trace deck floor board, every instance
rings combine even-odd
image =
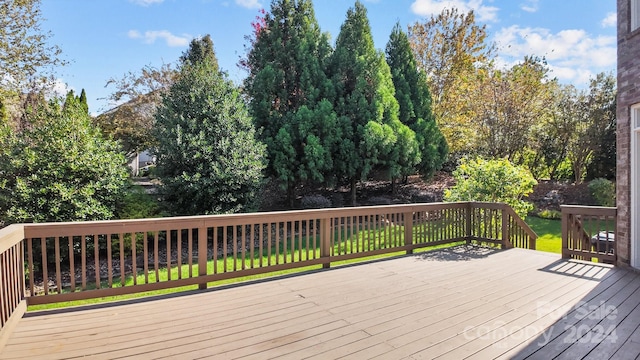
[[[466,359],[514,358],[519,359],[635,359],[640,353],[640,274],[606,265],[562,260],[557,255],[521,249],[495,250],[462,246],[455,248],[278,278],[181,294],[55,311],[31,312],[21,319],[0,356],[0,359],[69,359],[76,358],[105,359],[130,358],[158,359],[165,358],[196,359],[338,359]],[[598,341],[566,341],[575,329],[589,331],[581,338],[593,340],[599,328],[612,329]],[[609,313],[597,312],[600,305],[609,306]]]

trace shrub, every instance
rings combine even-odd
[[[387,198],[389,197],[378,196],[374,196],[370,198],[369,199],[369,203],[373,205],[391,205],[392,203],[391,199]]]
[[[39,104],[27,115],[28,127],[19,133],[13,133],[8,129],[0,130],[0,205],[1,216],[7,223],[100,220],[113,218],[117,202],[126,186],[127,170],[125,166],[125,158],[116,142],[103,137],[99,129],[94,127],[85,108],[71,96],[63,105],[57,100]]]
[[[507,159],[486,160],[481,158],[471,160],[463,158],[453,175],[457,182],[455,186],[445,191],[444,197],[445,201],[469,201],[502,202],[510,205],[522,219],[533,209],[533,204],[527,202],[522,199],[532,192],[537,182],[526,168],[512,165]]]
[[[543,210],[537,213],[536,215],[541,218],[546,219],[552,219],[554,220],[561,219],[561,213],[560,211],[547,209],[548,210]]]
[[[593,197],[598,205],[603,206],[610,207],[614,207],[616,202],[615,185],[613,182],[603,178],[599,178],[590,182],[588,186],[590,192]]]
[[[159,202],[151,195],[147,193],[143,187],[136,185],[134,185],[127,190],[122,200],[121,204],[119,204],[117,213],[120,219],[130,219],[153,218],[162,216],[160,209]]]
[[[302,197],[301,202],[301,207],[304,209],[310,209],[327,208],[331,207],[331,201],[325,197],[321,195],[310,195]]]

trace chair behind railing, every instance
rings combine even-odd
[[[608,207],[596,207],[567,205],[561,207],[562,217],[562,254],[563,258],[572,258],[580,260],[593,261],[614,264],[616,260],[616,241],[615,243],[617,209]]]

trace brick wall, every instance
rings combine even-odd
[[[631,242],[630,238],[631,226],[631,175],[630,160],[631,140],[630,106],[640,103],[640,28],[630,32],[630,0],[617,0],[618,22],[617,28],[618,38],[618,68],[617,87],[618,91],[617,106],[617,172],[616,176],[617,190],[618,225],[617,244],[618,265],[625,266],[630,265],[631,249]]]

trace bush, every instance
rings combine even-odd
[[[599,178],[590,182],[588,186],[590,192],[593,197],[598,205],[608,207],[614,207],[616,202],[615,185],[613,182],[603,178]]]
[[[302,197],[301,202],[301,207],[304,209],[312,209],[327,208],[331,207],[331,201],[325,197],[321,195],[310,195]]]
[[[387,198],[389,197],[378,196],[374,196],[370,198],[369,199],[369,203],[372,205],[391,205],[392,203],[391,199]]]
[[[536,214],[539,218],[546,219],[554,220],[561,219],[561,213],[560,211],[547,209],[548,210],[543,210],[539,212]]]
[[[522,199],[532,192],[537,182],[526,168],[512,165],[507,159],[486,160],[481,158],[471,160],[463,158],[453,175],[456,180],[456,185],[450,189],[445,190],[444,197],[445,201],[468,201],[501,202],[509,204],[521,218],[525,217],[529,211],[533,210],[533,204],[527,202]]]
[[[117,211],[119,219],[130,219],[153,218],[162,216],[159,203],[153,196],[147,193],[143,187],[135,185],[127,190]]]
[[[47,222],[100,220],[114,218],[117,203],[126,187],[127,170],[125,166],[125,158],[116,142],[103,137],[99,129],[94,127],[85,108],[71,97],[62,105],[55,99],[37,106],[27,115],[28,127],[19,133],[13,133],[8,129],[0,130],[0,206],[1,217],[8,223],[33,222]]]

